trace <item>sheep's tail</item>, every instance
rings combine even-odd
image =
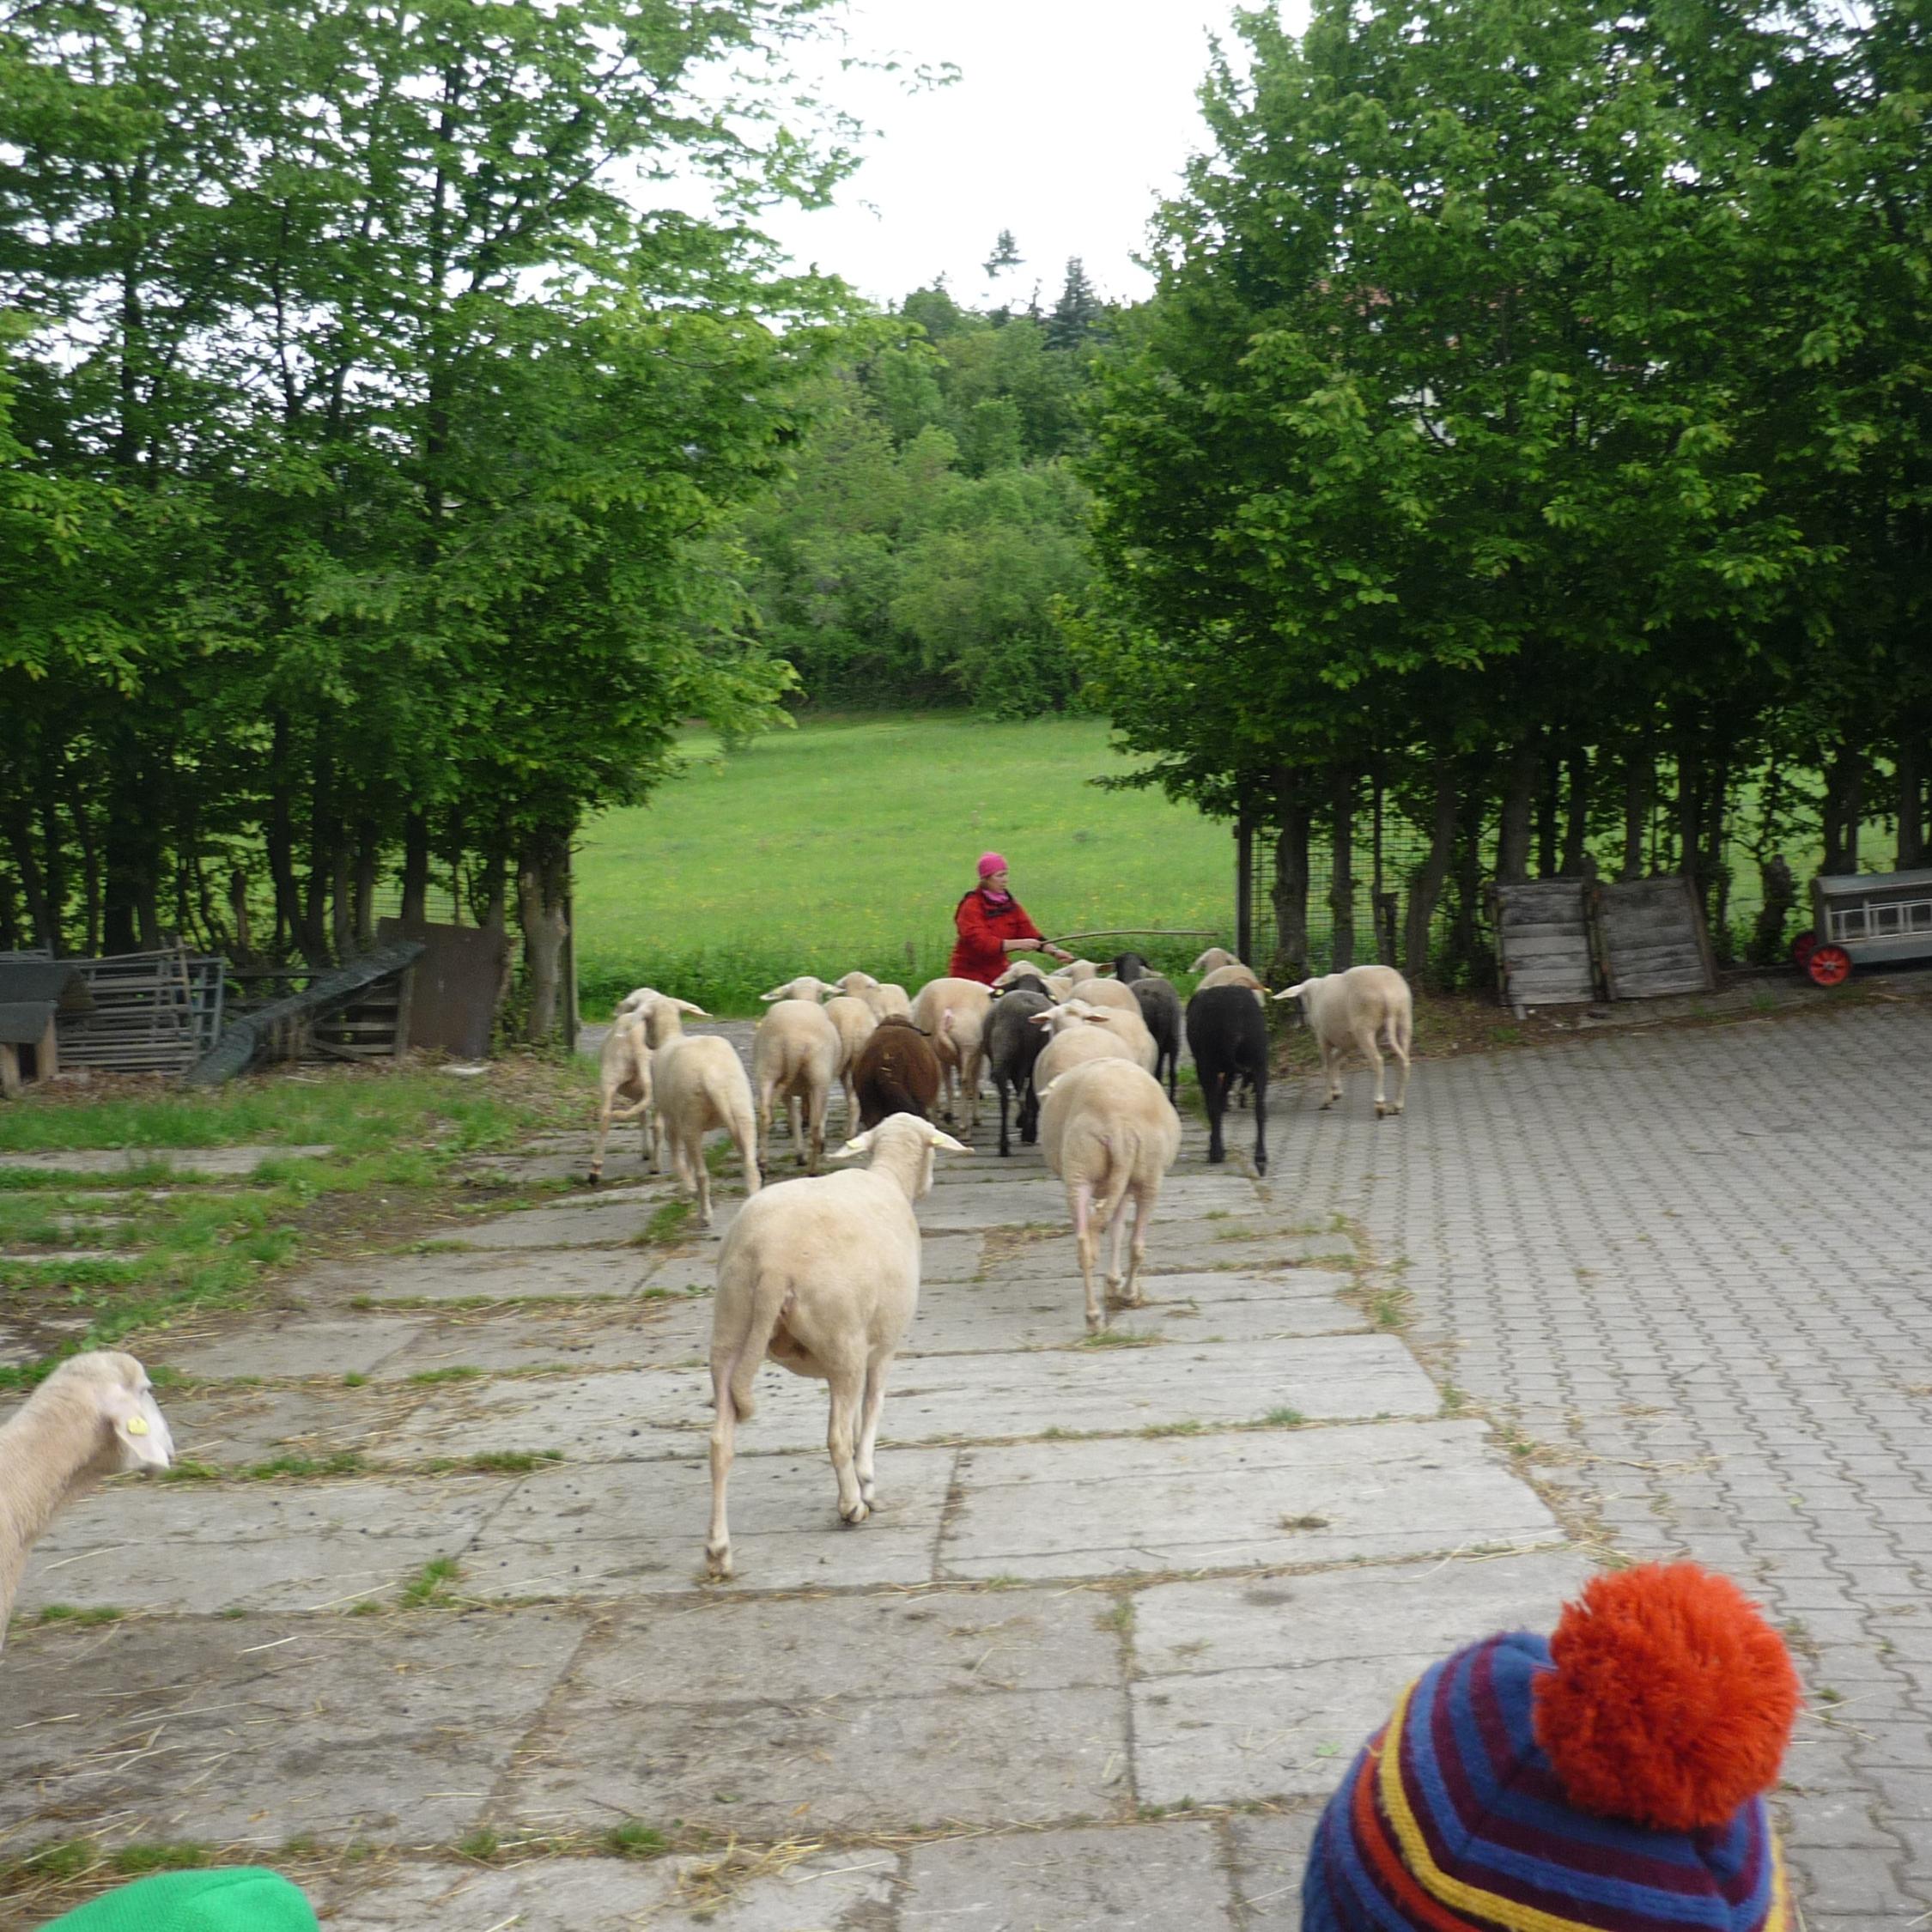
[[[773,1335],[794,1293],[793,1285],[784,1273],[761,1271],[748,1306],[744,1327],[732,1353],[720,1363],[714,1350],[713,1371],[718,1395],[728,1394],[736,1414],[741,1420],[755,1414],[754,1384]]]
[[[1106,1153],[1105,1193],[1095,1194],[1096,1225],[1103,1229],[1110,1224],[1133,1182],[1141,1148],[1141,1135],[1137,1125],[1115,1118],[1104,1130],[1092,1129],[1094,1140]]]

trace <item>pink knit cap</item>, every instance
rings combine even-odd
[[[978,877],[983,880],[996,873],[1007,871],[1007,862],[1002,855],[995,852],[988,851],[981,854],[977,867]]]

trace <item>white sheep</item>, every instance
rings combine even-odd
[[[1236,954],[1219,946],[1213,946],[1204,950],[1193,963],[1188,970],[1197,974],[1211,972],[1227,966],[1242,964]]]
[[[166,1469],[173,1457],[171,1437],[143,1364],[126,1352],[100,1351],[75,1356],[58,1366],[0,1430],[0,1647],[28,1551],[59,1510],[105,1476],[137,1469]]]
[[[1130,986],[1115,979],[1090,977],[1076,983],[1072,990],[1072,997],[1097,1007],[1106,1006],[1141,1018],[1141,1007]]]
[[[837,1076],[841,1048],[839,1030],[816,1000],[782,997],[771,1005],[758,1024],[751,1047],[752,1076],[762,1144],[767,1165],[771,1162],[772,1111],[775,1099],[783,1102],[799,1159],[816,1175],[823,1152],[825,1121],[830,1088]]]
[[[1047,1166],[1063,1180],[1078,1249],[1089,1331],[1104,1327],[1105,1311],[1095,1291],[1094,1267],[1101,1232],[1110,1227],[1114,1235],[1107,1291],[1128,1306],[1141,1305],[1139,1284],[1147,1235],[1163,1176],[1177,1157],[1181,1136],[1180,1117],[1151,1074],[1124,1059],[1101,1059],[1077,1066],[1053,1080],[1042,1095],[1040,1139]],[[1133,1207],[1131,1259],[1124,1278],[1120,1266],[1129,1200]]]
[[[1097,1057],[1121,1057],[1153,1072],[1158,1063],[1158,1048],[1137,1006],[1130,1014],[1118,1008],[1097,1006],[1077,996],[1033,1016],[1034,1022],[1052,1035],[1034,1069],[1036,1093],[1072,1066]]]
[[[1344,1096],[1340,1072],[1344,1055],[1351,1045],[1372,1064],[1376,1077],[1375,1110],[1376,1118],[1403,1113],[1411,1070],[1410,1048],[1413,1032],[1413,997],[1407,982],[1395,969],[1373,963],[1305,981],[1275,995],[1278,1000],[1297,999],[1303,1018],[1315,1032],[1328,1091],[1321,1108],[1325,1109]],[[1377,1043],[1380,1036],[1400,1063],[1399,1091],[1392,1105],[1385,1098],[1383,1060]]]
[[[1100,975],[1102,969],[1098,963],[1084,958],[1078,958],[1065,963],[1060,969],[1061,974],[1077,986],[1084,981],[1095,979]]]
[[[928,1036],[940,1064],[945,1082],[944,1109],[949,1121],[959,1119],[962,1091],[965,1103],[965,1125],[976,1126],[981,1068],[983,1058],[983,1030],[992,997],[988,985],[957,977],[940,977],[925,983],[913,1000],[909,1016],[914,1024]]]
[[[761,994],[760,999],[768,1005],[781,1001],[793,999],[819,1002],[840,990],[839,986],[805,974]]]
[[[847,1143],[836,1157],[872,1156],[865,1169],[775,1184],[744,1206],[724,1240],[719,1256],[710,1362],[715,1414],[710,1441],[712,1509],[706,1553],[709,1571],[720,1578],[733,1574],[726,1498],[737,1422],[753,1415],[756,1372],[767,1355],[795,1374],[826,1380],[830,1400],[828,1446],[836,1478],[840,1520],[862,1523],[875,1505],[874,1451],[887,1372],[914,1314],[920,1279],[920,1235],[912,1204],[931,1188],[933,1150],[970,1151],[927,1121],[896,1113]]]
[[[860,997],[837,993],[825,1002],[823,1011],[833,1024],[840,1037],[840,1052],[835,1074],[844,1093],[848,1132],[857,1124],[853,1071],[858,1054],[879,1023],[872,1005]]]
[[[869,974],[857,970],[843,975],[836,983],[836,989],[848,996],[862,999],[879,1020],[889,1017],[908,1018],[912,1005],[903,987],[891,982],[881,982]]]
[[[600,1099],[595,1145],[588,1177],[593,1186],[601,1179],[607,1135],[613,1119],[625,1122],[642,1116],[643,1159],[647,1166],[652,1162],[653,1149],[652,1060],[641,1010],[620,1011],[599,1052]]]
[[[757,1194],[761,1184],[751,1094],[742,1062],[728,1041],[718,1036],[688,1037],[682,1033],[682,1014],[703,1017],[704,1009],[683,999],[657,993],[642,1007],[648,1041],[653,1049],[652,1076],[659,1150],[668,1154],[683,1192],[696,1194],[702,1225],[712,1225],[709,1170],[704,1157],[704,1136],[716,1128],[728,1132],[742,1159],[748,1196]]]
[[[1200,980],[1196,988],[1197,992],[1220,986],[1231,985],[1244,987],[1253,991],[1258,1004],[1266,1005],[1267,990],[1263,983],[1249,967],[1237,961],[1211,969]]]

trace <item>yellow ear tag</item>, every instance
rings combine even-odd
[[[127,1433],[135,1436],[143,1436],[149,1432],[149,1426],[144,1418],[137,1413],[127,1419],[125,1426]]]

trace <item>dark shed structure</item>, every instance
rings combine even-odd
[[[56,1015],[88,1013],[94,1005],[86,976],[70,963],[36,956],[0,955],[0,1095],[13,1098],[27,1079],[45,1079],[59,1070]]]

